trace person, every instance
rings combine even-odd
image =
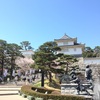
[[[0,77],[0,84],[3,80],[2,77]]]
[[[7,80],[8,70],[6,69],[4,69],[3,76],[3,81],[6,82]]]
[[[33,73],[32,77],[32,81],[35,81],[35,75]]]
[[[24,81],[26,81],[26,77],[23,73],[21,76],[22,81],[26,82]]]
[[[14,79],[15,76],[15,70],[13,70],[12,75]]]
[[[92,70],[91,70],[89,65],[87,65],[85,71],[85,76],[88,81],[92,80]]]
[[[16,86],[17,84],[18,78],[17,74],[14,79],[15,81]]]
[[[19,79],[21,76],[21,70],[19,70],[21,69],[17,70],[18,76]]]

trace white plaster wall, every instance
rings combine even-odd
[[[68,42],[68,45],[74,45],[74,43],[75,42],[72,41]]]
[[[31,51],[26,52],[28,51],[24,52],[21,53],[23,54],[29,54],[30,55],[35,53]]]
[[[100,64],[100,58],[86,58],[85,60],[85,57],[83,61],[85,65],[86,64]]]
[[[58,46],[62,46],[63,44],[63,42],[58,42],[57,44]]]
[[[69,49],[65,49],[63,50],[58,52],[58,53],[62,53],[71,55],[76,54],[82,54],[82,48],[76,48],[76,51],[74,51],[74,48],[67,48]]]
[[[66,42],[68,41],[64,42],[60,42],[56,43],[59,45],[57,46],[68,45],[74,45],[74,42],[72,41]]]
[[[34,53],[34,51],[29,50],[31,51],[26,50],[28,51],[22,51],[22,54],[26,57],[27,57],[31,58]]]

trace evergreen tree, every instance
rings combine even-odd
[[[12,78],[12,74],[13,70],[15,67],[16,66],[15,61],[17,58],[18,57],[24,57],[21,52],[20,49],[21,51],[21,47],[18,45],[14,43],[11,43],[7,45],[7,53],[9,56],[9,64],[11,65],[10,76],[11,80]]]
[[[94,46],[96,47],[92,50],[94,50],[94,55],[95,53],[96,57],[100,57],[100,46]]]
[[[32,44],[28,42],[30,41],[24,41],[20,42],[20,43],[23,50],[33,50],[33,48],[29,45]]]
[[[7,61],[7,42],[4,40],[0,40],[0,63],[1,67],[0,65],[1,69],[1,74],[3,77],[3,70],[5,65]]]
[[[63,67],[64,69],[65,67],[65,74],[68,74],[70,66],[71,67],[75,67],[72,65],[76,62],[78,62],[77,58],[73,57],[75,56],[63,54],[58,54],[58,56],[59,58],[55,61],[58,62],[58,65]]]
[[[47,42],[45,43],[39,47],[39,48],[35,53],[33,57],[33,59],[35,62],[35,63],[39,68],[40,69],[41,69],[43,77],[42,75],[42,84],[40,85],[44,86],[44,71],[47,71],[49,74],[49,81],[51,82],[52,81],[51,78],[51,70],[50,70],[53,64],[54,64],[54,60],[57,59],[57,55],[56,57],[57,51],[61,50],[57,45],[55,42]]]

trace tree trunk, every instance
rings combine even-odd
[[[46,71],[46,78],[49,79],[48,76],[48,71]]]
[[[1,67],[1,74],[3,78],[3,72],[4,72],[3,68],[4,66],[4,62],[2,58]]]
[[[49,82],[52,82],[52,78],[51,71],[49,71]]]
[[[41,70],[41,75],[42,73],[41,80],[41,87],[44,87],[44,72],[45,71]]]
[[[49,71],[49,82],[52,82],[52,78],[51,71]],[[49,69],[51,65],[49,63]]]
[[[12,69],[11,67],[10,77],[10,81],[12,81]]]
[[[12,80],[12,75],[15,63],[15,60],[13,59],[11,59],[11,67],[10,76],[10,80]]]
[[[10,76],[10,80],[12,80],[12,76],[13,70],[13,64],[11,65]]]

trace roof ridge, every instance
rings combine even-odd
[[[60,39],[71,39],[71,36],[70,38],[67,34],[66,36],[66,32],[63,37]]]

